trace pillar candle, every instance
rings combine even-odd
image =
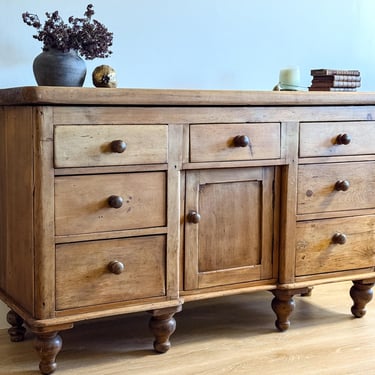
[[[280,70],[279,79],[280,88],[283,90],[298,90],[298,88],[300,84],[300,72],[299,67],[290,67],[288,68],[282,69]]]

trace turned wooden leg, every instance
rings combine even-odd
[[[169,339],[171,335],[172,335],[176,328],[176,322],[174,318],[174,314],[181,311],[182,307],[181,305],[175,307],[155,310],[151,311],[152,316],[149,323],[149,327],[155,338],[153,345],[156,352],[163,353],[169,350],[171,346]]]
[[[354,303],[350,310],[355,317],[359,318],[363,317],[366,313],[365,306],[372,300],[373,294],[372,288],[375,283],[375,279],[369,280],[363,280],[353,281],[353,285],[350,290],[350,295]]]
[[[24,326],[23,327],[24,320],[17,313],[12,310],[10,310],[7,315],[7,321],[12,327],[8,329],[8,333],[10,337],[10,341],[15,342],[19,342],[24,340],[26,330]]]
[[[271,291],[274,295],[272,302],[272,308],[278,318],[275,322],[275,326],[281,331],[286,331],[290,327],[290,323],[289,318],[294,310],[295,304],[293,298],[294,294],[303,294],[308,292],[308,288],[303,288],[299,289],[295,289],[291,290],[287,289],[278,289]]]
[[[62,347],[62,340],[58,333],[59,332],[47,332],[43,333],[37,333],[34,343],[34,347],[39,355],[40,359],[39,368],[41,373],[45,375],[51,374],[55,371],[57,367],[56,362],[56,357]]]

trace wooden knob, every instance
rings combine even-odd
[[[108,198],[108,203],[110,207],[118,209],[118,208],[122,207],[123,203],[123,198],[120,196],[113,195]]]
[[[335,184],[334,189],[337,191],[347,191],[349,189],[350,185],[349,181],[345,180],[338,180]]]
[[[191,223],[196,224],[200,222],[200,218],[201,218],[199,213],[195,211],[190,211],[187,217],[189,223]]]
[[[335,233],[332,238],[332,242],[335,244],[338,244],[342,245],[346,243],[347,238],[345,234],[341,233]]]
[[[112,260],[108,265],[108,270],[112,273],[118,275],[122,273],[123,272],[125,268],[123,263],[119,261],[116,260]]]
[[[348,134],[344,133],[345,134],[339,134],[336,138],[336,144],[341,145],[347,145],[351,142],[351,138]]]
[[[127,145],[126,144],[123,140],[115,140],[111,142],[110,147],[112,152],[117,153],[123,153],[126,149]]]
[[[233,142],[235,147],[245,147],[249,146],[250,142],[250,140],[248,136],[244,135],[239,135],[235,137],[234,136]]]

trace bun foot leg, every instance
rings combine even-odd
[[[372,300],[373,294],[372,288],[375,283],[375,279],[365,280],[353,281],[353,285],[350,290],[350,295],[354,303],[351,309],[352,314],[357,318],[363,317],[366,313],[366,305]]]
[[[48,375],[52,373],[56,370],[57,366],[55,361],[57,355],[60,351],[62,347],[62,340],[58,333],[59,332],[47,332],[45,333],[38,333],[35,339],[34,343],[34,347],[39,355],[40,359],[39,367],[40,371],[44,375]]]
[[[170,308],[160,309],[154,310],[150,312],[152,316],[149,323],[149,327],[155,338],[153,345],[156,352],[161,353],[165,353],[170,349],[171,345],[169,338],[174,332],[176,328],[176,322],[174,318],[174,314],[181,311],[182,308],[180,304],[179,306]]]
[[[15,342],[19,342],[24,340],[26,330],[24,326],[23,327],[24,320],[17,313],[12,310],[10,310],[7,315],[7,321],[12,327],[8,329],[8,333],[10,337],[10,341]]]
[[[303,294],[308,292],[308,288],[301,288],[299,289],[277,289],[272,291],[274,297],[272,301],[272,308],[275,313],[277,317],[275,325],[279,331],[286,331],[290,327],[290,323],[289,318],[294,310],[295,304],[293,298],[294,294]]]

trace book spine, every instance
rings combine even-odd
[[[314,81],[313,79],[312,84],[312,86],[315,87],[325,87],[348,88],[356,88],[361,86],[361,84],[360,82],[352,81],[353,82],[347,81],[331,81],[327,82],[321,81]]]
[[[330,69],[312,69],[311,71],[311,75],[315,76],[316,75],[347,75],[360,76],[360,72],[357,70],[348,70]]]
[[[323,82],[330,81],[338,81],[359,82],[361,81],[361,77],[360,76],[344,75],[327,75],[321,76],[317,75],[319,76],[313,76],[313,80],[316,81],[325,81]]]
[[[346,88],[328,87],[309,87],[309,91],[322,91],[339,92],[355,92],[356,90],[356,88]]]

